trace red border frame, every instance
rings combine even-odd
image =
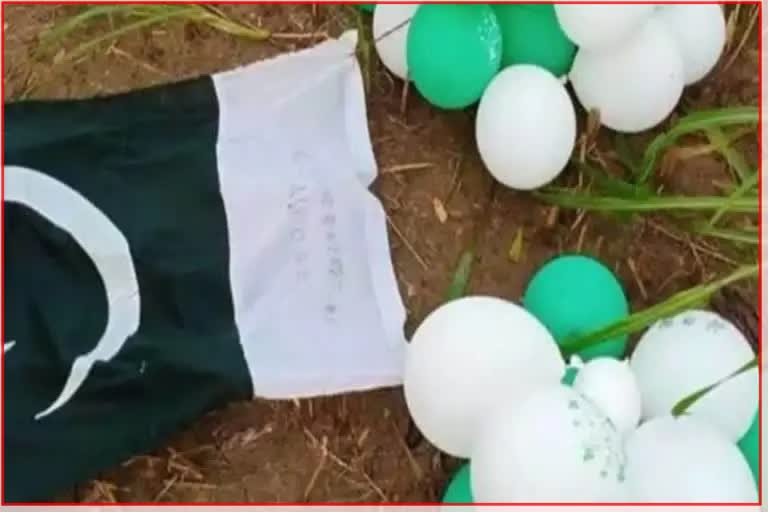
[[[760,137],[758,143],[759,171],[761,175],[759,181],[759,302],[759,351],[760,363],[759,377],[760,385],[759,412],[762,407],[762,342],[763,324],[762,320],[763,302],[763,182],[762,178],[763,150],[762,144],[763,140],[763,5],[761,1],[748,0],[740,1],[729,0],[721,2],[710,0],[699,1],[673,0],[652,3],[663,4],[743,4],[760,6],[757,23],[759,32],[759,63],[760,91],[758,104]],[[0,506],[14,506],[143,507],[147,506],[160,507],[178,506],[193,507],[227,506],[232,507],[254,506],[307,507],[344,507],[383,506],[396,507],[413,506],[468,507],[462,504],[447,504],[423,502],[381,504],[376,502],[366,503],[287,503],[249,502],[179,503],[159,503],[141,502],[119,503],[57,503],[49,502],[9,504],[5,502],[4,479],[0,483]],[[497,506],[520,507],[633,507],[637,506],[652,507],[754,507],[763,505],[762,486],[758,486],[758,503],[752,503],[541,503],[476,503],[471,506],[488,507]],[[54,3],[45,1],[25,0],[0,0],[0,15],[4,24],[0,28],[0,36],[5,42],[5,5],[10,4],[35,5]],[[71,3],[83,4],[148,4],[177,3],[146,0],[119,0],[115,1],[101,0],[91,0],[83,2],[58,2],[62,4]],[[269,3],[302,4],[309,3],[290,0],[273,2],[230,0],[222,0],[218,4],[252,4]],[[614,4],[641,4],[653,2],[635,0],[598,2],[577,0],[566,3],[583,4],[599,3]],[[761,481],[768,477],[763,472],[762,449],[762,414],[758,414],[760,455],[759,459]],[[0,137],[0,163],[3,169],[0,173],[4,174],[4,102],[0,109],[3,133]],[[0,313],[0,336],[5,340],[5,325],[4,310],[5,288],[1,287],[0,299],[3,309]],[[407,1],[399,2],[385,1],[376,3],[474,3],[469,1],[450,2],[440,1],[421,2]],[[5,51],[0,58],[2,66],[3,81],[0,85],[0,91],[4,97]],[[330,4],[355,4],[360,2],[343,0],[318,2]],[[555,1],[534,0],[529,2],[486,2],[491,3],[559,3]],[[4,417],[4,393],[0,398],[0,420]],[[0,421],[0,444],[4,442],[4,421]],[[0,354],[0,376],[4,374],[4,354]],[[0,460],[0,476],[5,475],[5,459]],[[4,178],[0,186],[0,195],[4,200]],[[3,244],[0,259],[4,266],[4,254],[5,244]],[[0,228],[0,236],[4,236],[4,223]],[[184,3],[207,3],[197,0]]]

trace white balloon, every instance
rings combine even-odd
[[[564,364],[555,341],[544,326],[534,317],[516,304],[501,299],[488,297],[468,297],[447,303],[431,313],[417,329],[407,351],[404,378],[404,387],[406,402],[415,423],[427,439],[440,449],[454,456],[468,457],[479,421],[498,403],[514,404],[534,390],[557,383],[564,374]]]
[[[651,19],[629,39],[611,48],[598,51],[579,49],[569,76],[580,103],[588,110],[595,108],[599,111],[602,124],[620,132],[639,132],[653,127],[663,121],[675,108],[682,94],[684,83],[683,61],[676,42],[665,26],[655,19]]]
[[[714,384],[731,375],[755,357],[747,340],[735,326],[715,313],[693,310],[656,323],[642,336],[631,357],[630,364],[638,382],[641,391],[644,419],[668,415],[679,401],[704,387]],[[729,439],[736,442],[748,431],[757,409],[759,397],[759,372],[754,368],[722,383],[697,401],[688,411],[693,416],[721,430]]]
[[[480,156],[491,174],[503,184],[514,189],[527,190],[538,188],[550,182],[561,172],[568,162],[574,148],[576,136],[576,116],[572,102],[563,84],[553,75],[544,69],[531,65],[513,65],[505,69],[494,78],[486,90],[480,102],[476,120],[476,137]]]
[[[410,21],[418,7],[418,4],[396,4],[382,3],[376,5],[373,15],[372,31],[377,52],[383,64],[394,74],[400,78],[407,79],[408,75],[407,56],[407,38]]]
[[[683,58],[685,84],[690,85],[704,78],[716,65],[723,51],[726,40],[726,24],[721,5],[716,4],[669,4],[659,9],[654,16],[665,24],[677,43]]]
[[[764,403],[760,406],[761,414],[761,459],[762,463],[761,468],[761,482],[762,496],[764,500],[768,500],[768,476],[765,469],[768,459],[768,406]],[[767,367],[762,367],[762,396],[764,401],[768,396],[768,376],[766,376]]]
[[[473,496],[476,502],[491,503],[536,502],[624,502],[624,456],[621,438],[609,419],[593,404],[571,388],[559,385],[538,391],[520,404],[505,403],[494,414],[490,415],[472,453],[471,484]]]
[[[653,12],[653,4],[576,4],[555,4],[556,15],[561,27],[568,38],[579,47],[592,50],[596,49],[607,48],[620,43],[631,36]]]
[[[717,431],[691,417],[676,418],[666,416],[654,419],[642,425],[631,435],[626,444],[627,467],[626,472],[628,499],[633,502],[681,502],[712,503],[757,502],[757,490],[748,463],[737,447]]]
[[[613,423],[619,433],[624,437],[636,428],[639,422],[642,412],[640,391],[636,379],[629,366],[628,362],[605,357],[593,359],[585,364],[579,371],[572,387],[593,402]]]

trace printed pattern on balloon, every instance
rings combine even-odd
[[[621,448],[622,444],[619,434],[610,419],[605,416],[599,409],[584,397],[568,401],[568,409],[571,414],[571,426],[581,434],[582,454],[583,464],[599,466],[600,477],[604,479],[615,478],[617,482],[623,483],[625,479],[625,468],[626,462],[624,454]]]
[[[698,315],[687,315],[683,314],[678,316],[665,318],[659,321],[657,325],[657,329],[668,329],[673,327],[678,319],[685,327],[691,327],[695,325],[700,318]],[[708,332],[717,333],[728,329],[729,325],[720,318],[713,318],[708,320],[705,328]]]

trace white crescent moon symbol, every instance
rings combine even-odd
[[[4,354],[11,350],[15,344],[15,341],[10,341],[12,342],[4,343],[3,350],[3,352]]]
[[[92,260],[103,282],[106,292],[108,308],[107,325],[95,348],[90,352],[79,356],[75,359],[68,378],[58,398],[45,410],[36,415],[34,419],[40,419],[52,413],[67,403],[83,384],[94,364],[100,361],[108,361],[115,357],[130,336],[137,331],[140,321],[140,300],[138,283],[128,241],[110,219],[92,203],[79,193],[65,184],[45,174],[28,168],[16,166],[5,166],[4,171],[5,201],[19,203],[33,209],[63,230],[70,234]]]

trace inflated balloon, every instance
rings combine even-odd
[[[763,403],[760,413],[756,414],[749,430],[739,442],[738,446],[748,462],[757,486],[761,486],[760,465],[760,456],[761,451],[760,442],[760,418],[762,418],[762,424],[764,428],[768,425],[768,407]],[[768,379],[765,374],[766,368],[763,368],[762,389],[763,401],[768,395]],[[762,444],[762,456],[764,461],[768,459],[768,439],[764,438]],[[768,496],[765,487],[763,489],[763,497]]]
[[[546,69],[558,77],[567,74],[572,65],[576,50],[575,46],[567,37],[560,27],[552,4],[492,4],[498,20],[502,35],[502,67],[517,64],[532,64]]]
[[[721,5],[716,4],[676,4],[662,6],[654,16],[666,25],[678,44],[683,60],[685,84],[690,85],[704,78],[716,65],[723,51],[726,40],[726,24]]]
[[[463,504],[473,503],[473,499],[470,481],[470,464],[468,463],[463,465],[453,477],[442,499],[442,503]]]
[[[641,390],[644,419],[668,415],[679,401],[704,388],[727,378],[754,358],[749,342],[735,326],[717,314],[707,311],[691,310],[656,323],[641,337],[631,357],[630,363]],[[693,404],[687,412],[702,421],[718,428],[734,443],[741,439],[750,427],[758,406],[759,392],[759,371],[755,368],[721,383]]]
[[[411,23],[407,45],[407,59],[410,76],[419,92],[433,105],[447,109],[458,109],[466,107],[478,101],[489,83],[499,69],[501,61],[501,32],[495,15],[491,7],[485,4],[423,4],[417,11]]]
[[[760,432],[759,419],[760,415],[756,414],[754,419],[748,431],[738,442],[738,446],[748,463],[754,478],[757,485],[760,485],[759,473],[760,463],[760,448],[759,444]]]
[[[431,313],[417,329],[407,350],[404,377],[405,398],[414,422],[428,440],[440,449],[454,456],[468,457],[479,424],[494,406],[500,403],[515,404],[536,389],[558,383],[564,372],[564,365],[554,341],[544,326],[522,308],[505,300],[488,297],[467,297],[447,303]]]
[[[666,26],[652,18],[630,38],[612,47],[599,50],[579,49],[569,76],[580,103],[588,110],[597,109],[603,125],[618,131],[632,133],[647,130],[662,122],[675,108],[682,94],[684,83],[684,64],[679,48]]]
[[[761,421],[763,434],[765,433],[768,423],[768,407],[764,406],[761,406]],[[761,443],[761,461],[768,461],[768,439],[763,435],[763,441]],[[768,478],[761,473],[761,484],[759,484],[761,491],[763,497],[768,497]],[[767,396],[768,388],[768,379],[762,378],[762,393],[764,397]],[[766,370],[764,366],[762,369],[764,378]]]
[[[406,46],[411,19],[418,8],[418,4],[390,4],[386,3],[378,6],[374,12],[372,30],[377,52],[383,64],[394,74],[403,80],[408,78],[407,54]]]
[[[547,327],[562,347],[570,338],[594,332],[626,317],[629,311],[629,306],[622,287],[618,280],[610,270],[597,260],[581,255],[566,255],[554,259],[539,269],[528,284],[523,297],[523,305]],[[627,340],[627,336],[616,336],[580,351],[579,356],[586,361],[595,357],[608,356],[618,358],[624,354]]]
[[[707,503],[757,502],[757,490],[748,465],[736,446],[717,431],[691,417],[674,418],[667,416],[654,419],[640,426],[628,439],[626,445],[627,466],[626,475],[629,502]]]
[[[589,4],[561,3],[555,5],[556,14],[560,25],[571,41],[581,48],[593,50],[608,49],[622,43],[637,31],[653,12],[654,8],[653,4],[613,4],[605,3]]]
[[[573,385],[574,389],[593,402],[612,422],[621,435],[625,436],[633,431],[638,425],[642,412],[640,391],[636,379],[629,366],[628,361],[621,361],[611,358],[596,358],[587,363],[580,369]]]
[[[472,454],[471,484],[475,500],[480,503],[539,502],[624,502],[624,456],[621,438],[609,419],[590,402],[570,388],[559,385],[535,392],[522,402],[513,404],[501,403],[497,412],[488,416]]]
[[[528,190],[540,187],[552,181],[564,168],[570,159],[576,141],[576,120],[574,107],[569,96],[562,83],[546,70],[532,65],[514,65],[506,68],[494,78],[481,99],[476,118],[476,139],[480,155],[489,172],[501,183],[513,189]]]

